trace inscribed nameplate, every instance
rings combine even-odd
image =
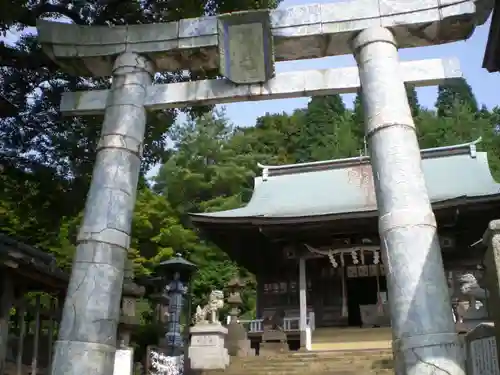
[[[268,9],[251,11],[235,12],[218,16],[219,71],[225,77],[237,84],[250,84],[263,83],[274,77],[274,66],[273,39],[271,31],[270,17]]]
[[[347,269],[347,277],[350,278],[354,278],[358,277],[358,270],[356,266],[348,266]]]
[[[369,275],[369,270],[367,265],[360,265],[362,266],[358,266],[358,276],[361,277],[368,277]]]
[[[471,361],[472,375],[500,375],[500,371],[498,367],[498,359],[496,345],[496,340],[494,336],[490,336],[474,340],[470,342],[470,358],[467,359]]]
[[[233,25],[229,27],[229,53],[227,57],[231,76],[238,77],[239,81],[252,83],[262,81],[263,74],[265,67],[263,46],[263,31],[260,24],[254,23],[253,24]]]

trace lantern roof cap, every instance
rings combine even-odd
[[[198,269],[198,266],[182,257],[181,253],[177,253],[175,256],[167,260],[163,261],[158,264],[157,268],[174,272],[192,271],[193,272]]]

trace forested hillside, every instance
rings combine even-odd
[[[347,109],[339,95],[312,98],[307,107],[290,114],[274,113],[259,118],[253,127],[242,128],[229,122],[222,111],[213,111],[209,108],[188,109],[194,120],[174,125],[178,112],[171,110],[149,115],[142,176],[135,210],[131,256],[135,261],[137,275],[150,274],[158,262],[179,251],[201,267],[195,281],[195,303],[214,287],[221,288],[233,276],[238,273],[249,282],[245,295],[245,312],[251,316],[254,306],[253,278],[231,261],[217,248],[201,239],[189,222],[187,213],[228,209],[243,205],[251,197],[254,177],[258,172],[257,163],[282,164],[354,156],[364,153],[362,99],[359,95],[352,110]],[[102,117],[80,117],[62,118],[57,110],[61,92],[108,86],[107,80],[85,80],[64,74],[42,53],[33,35],[26,34],[15,44],[0,43],[1,68],[0,93],[18,108],[15,117],[0,112],[0,224],[2,231],[32,245],[36,245],[55,254],[61,267],[69,269],[75,248],[75,239],[89,185]],[[16,1],[7,6],[3,3],[0,19],[2,30],[29,31],[38,16],[67,17],[79,24],[129,24],[145,22],[157,22],[241,9],[276,6],[278,1],[235,1],[218,0],[207,2],[166,2],[146,1],[140,2],[119,1],[54,2]],[[467,142],[483,136],[482,148],[489,151],[491,168],[498,176],[500,172],[500,136],[497,131],[500,120],[500,109],[487,110],[479,105],[466,82],[462,80],[440,88],[435,109],[420,108],[414,88],[408,88],[408,94],[417,125],[422,148]],[[144,174],[157,163],[163,164],[153,181],[146,181]],[[179,74],[166,74],[158,77],[159,83],[185,79]],[[215,72],[206,72],[206,76],[214,76]]]

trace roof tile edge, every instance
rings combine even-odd
[[[283,165],[265,165],[258,162],[258,167],[262,169],[262,180],[265,181],[270,177],[298,173],[302,173],[328,169],[344,168],[353,165],[368,164],[370,160],[369,156],[363,155],[363,156],[329,160]],[[435,158],[461,154],[469,154],[472,158],[476,158],[477,148],[477,144],[482,141],[482,136],[471,142],[461,144],[424,149],[421,150],[422,159]]]

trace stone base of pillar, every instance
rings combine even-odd
[[[465,366],[463,362],[465,349],[463,343],[458,334],[450,333],[445,333],[441,334],[430,334],[395,340],[393,346],[395,369],[395,375],[446,375],[463,374],[463,370]]]
[[[193,370],[218,370],[227,368],[230,362],[230,358],[224,343],[228,330],[220,324],[198,324],[190,328],[191,340],[188,352],[188,356],[190,363],[190,368]]]

